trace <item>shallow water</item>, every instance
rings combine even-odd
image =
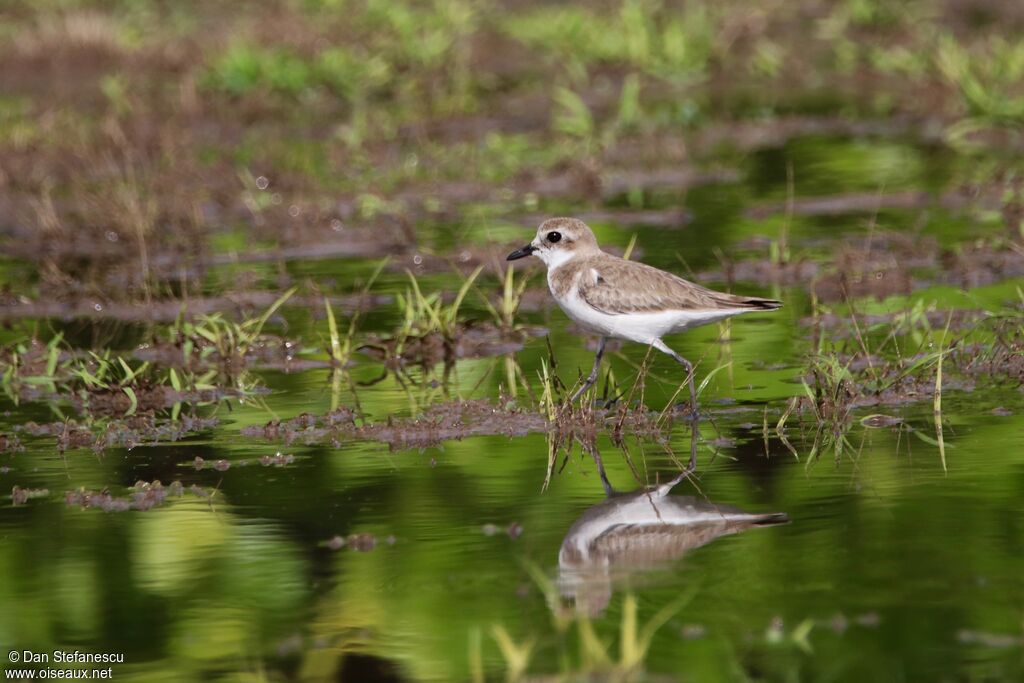
[[[670,345],[699,364],[698,379],[721,366],[705,390],[698,473],[672,492],[755,513],[786,513],[792,522],[714,538],[655,568],[634,571],[628,554],[613,571],[594,567],[579,586],[559,563],[559,547],[576,520],[606,497],[594,458],[575,447],[544,487],[548,456],[548,435],[472,437],[399,452],[373,441],[308,446],[240,435],[242,429],[357,402],[370,420],[414,414],[447,398],[496,398],[508,385],[512,357],[461,360],[446,379],[440,367],[333,394],[330,370],[256,372],[270,393],[197,410],[220,418],[219,425],[175,443],[57,453],[53,439],[18,433],[25,451],[4,455],[0,486],[47,489],[50,494],[0,509],[0,643],[13,649],[123,652],[117,680],[273,679],[426,680],[502,679],[510,667],[494,633],[502,627],[516,644],[533,643],[528,671],[544,674],[600,668],[601,656],[582,654],[578,633],[592,626],[612,662],[619,662],[634,603],[640,627],[662,617],[643,666],[651,680],[1005,680],[1024,677],[1021,624],[1024,607],[1024,435],[1019,387],[996,384],[943,392],[944,470],[931,401],[858,409],[843,453],[815,448],[815,424],[794,419],[786,432],[795,456],[773,430],[790,397],[802,395],[803,358],[813,347],[803,319],[810,311],[807,282],[783,287],[738,282],[734,289],[787,301],[782,312],[734,320],[727,334],[715,325],[673,339]],[[763,222],[743,214],[763,202],[786,201],[786,164],[793,166],[798,197],[915,189],[942,191],[955,157],[905,142],[808,138],[740,160],[741,181],[648,196],[649,206],[685,206],[691,221],[675,229],[594,225],[601,242],[623,248],[636,231],[641,258],[655,265],[698,273],[719,268],[714,247],[734,258],[766,251],[753,237],[776,232],[778,214]],[[789,237],[806,258],[831,251],[875,222],[888,231],[921,231],[945,244],[1002,229],[996,220],[933,207],[792,217]],[[667,444],[628,437],[626,453],[603,434],[596,443],[611,485],[623,493],[672,479],[690,450],[688,421],[676,418]],[[863,313],[896,312],[923,300],[947,308],[997,307],[1014,299],[1019,282],[1010,280],[968,293],[942,286],[860,305]],[[65,503],[65,491],[108,489],[117,497],[138,481],[182,482],[185,492],[148,511],[106,512]],[[522,316],[548,328],[562,378],[571,383],[593,354],[556,310]],[[345,294],[374,264],[325,258],[285,264],[291,279],[314,278]],[[313,311],[287,307],[274,329],[304,341],[304,356],[321,359],[327,325]],[[55,418],[50,406],[0,399],[0,433]],[[681,380],[671,360],[656,356],[643,400],[660,410]],[[513,358],[535,391],[548,346],[535,337]],[[629,388],[646,350],[625,345],[610,355],[619,385]],[[439,225],[436,245],[485,242],[488,231]],[[118,326],[99,335],[111,345],[128,349],[146,337],[146,327]],[[96,324],[41,322],[41,329],[61,329],[82,345],[96,338]],[[366,316],[362,329],[386,332],[397,323],[391,306]],[[361,357],[351,377],[366,382],[381,375],[381,363]],[[401,273],[385,273],[375,290],[399,294],[407,282]],[[883,428],[861,427],[858,421],[876,412],[903,419]],[[431,289],[458,289],[457,276],[425,276]],[[281,452],[295,457],[284,466],[263,466],[258,459]],[[254,267],[269,288],[280,272]],[[479,302],[468,301],[467,315],[487,317]],[[231,465],[196,469],[195,457]],[[4,343],[25,329],[0,332]]]

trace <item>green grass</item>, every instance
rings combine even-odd
[[[24,394],[42,390],[44,399],[58,415],[63,415],[55,402],[72,394],[82,398],[85,412],[89,412],[89,397],[94,392],[123,392],[130,402],[124,417],[134,415],[138,407],[138,390],[157,381],[158,374],[148,362],[137,362],[115,354],[108,350],[77,353],[67,345],[62,334],[57,334],[48,341],[44,347],[36,340],[16,343],[3,350],[1,362],[0,388],[15,405],[19,405]]]
[[[483,270],[482,265],[465,279],[451,303],[445,303],[440,291],[424,294],[418,278],[410,271],[406,271],[409,283],[404,294],[399,294],[396,300],[401,319],[399,330],[396,336],[399,341],[398,354],[407,339],[423,337],[433,334],[440,334],[445,340],[453,341],[457,338],[461,321],[459,315],[461,307],[474,282]]]
[[[1024,89],[1021,84],[1024,79],[1024,40],[996,38],[979,47],[970,48],[958,42],[949,35],[939,41],[936,59],[938,69],[947,82],[957,89],[970,118],[966,122],[994,124],[1021,124],[1024,120]]]
[[[638,0],[625,0],[614,10],[606,13],[579,6],[546,6],[509,16],[504,26],[505,30],[572,77],[585,73],[586,69],[595,64],[625,64],[672,82],[689,83],[704,77],[715,47],[714,35],[717,28],[713,10],[708,4],[688,3],[682,11],[665,9],[661,3]]]
[[[341,47],[329,47],[309,57],[283,47],[263,47],[240,43],[229,48],[211,64],[204,80],[209,88],[237,97],[259,92],[295,98],[319,90],[353,106],[378,93],[392,78],[391,66],[378,55],[356,55]]]

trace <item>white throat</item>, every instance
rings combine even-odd
[[[563,265],[575,257],[577,253],[573,250],[561,249],[542,249],[535,252],[535,255],[543,261],[547,267],[549,272],[554,270]]]

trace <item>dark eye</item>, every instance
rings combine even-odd
[[[552,243],[556,243],[560,241],[562,237],[561,233],[556,231],[552,231],[547,234],[546,238],[548,242]]]

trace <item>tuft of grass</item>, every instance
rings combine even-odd
[[[22,389],[28,387],[41,387],[52,393],[58,393],[58,369],[64,370],[68,362],[61,364],[61,352],[63,340],[63,333],[59,333],[47,343],[43,352],[44,365],[40,369],[38,361],[33,363],[32,342],[16,342],[3,352],[3,372],[0,376],[0,387],[15,405],[19,405]]]
[[[355,337],[359,318],[359,313],[358,309],[351,315],[345,335],[341,334],[332,308],[328,299],[324,296],[324,304],[328,326],[329,342],[328,352],[334,365],[331,374],[331,411],[337,410],[340,405],[342,385],[342,377],[356,347],[353,342]],[[386,257],[378,265],[365,284],[362,289],[362,296],[367,295],[388,262]]]
[[[687,3],[682,11],[643,0],[626,0],[618,5],[618,12],[603,12],[572,5],[546,5],[510,16],[502,25],[505,31],[548,60],[578,77],[586,72],[587,67],[605,64],[632,66],[648,75],[673,83],[688,83],[704,78],[714,54],[719,18],[703,3]]]
[[[790,263],[792,258],[789,242],[789,234],[793,219],[795,199],[795,183],[793,166],[791,162],[787,164],[787,191],[785,215],[780,229],[778,238],[771,241],[769,245],[769,258],[774,265],[780,268]]]
[[[147,361],[132,366],[130,361],[107,350],[77,354],[65,346],[63,334],[56,334],[41,351],[33,351],[38,345],[31,342],[17,343],[5,353],[5,367],[0,379],[0,387],[17,406],[24,391],[33,388],[41,389],[55,397],[76,393],[88,408],[89,393],[100,391],[121,391],[130,399],[126,416],[134,415],[138,407],[137,390],[144,385],[159,384],[158,378]]]
[[[460,321],[459,313],[464,300],[483,268],[481,265],[464,281],[451,304],[445,304],[440,291],[425,295],[415,275],[411,271],[406,270],[409,282],[406,292],[397,296],[397,304],[402,320],[398,335],[399,342],[398,353],[400,353],[405,341],[414,337],[422,337],[432,334],[439,334],[447,341],[453,341],[458,337]]]
[[[542,359],[540,374],[541,385],[540,408],[547,416],[549,423],[553,424],[556,422],[561,401],[557,390],[558,380],[544,359]],[[545,477],[541,490],[546,491],[549,485],[555,469],[560,444],[557,439],[549,438],[547,442],[548,448],[548,456]]]
[[[553,97],[556,107],[553,122],[554,129],[568,136],[586,142],[594,140],[596,127],[593,116],[588,106],[577,93],[567,87],[558,87],[555,91]]]
[[[360,314],[357,309],[349,319],[349,323],[344,335],[340,332],[334,312],[327,297],[324,297],[324,306],[328,325],[329,343],[328,353],[336,367],[341,369],[348,365],[355,347],[353,341],[356,335]],[[361,294],[366,297],[390,259],[385,258],[380,262],[361,289]]]
[[[853,406],[853,400],[857,391],[855,380],[847,365],[842,364],[836,356],[826,354],[816,356],[811,359],[810,369],[813,387],[804,381],[802,385],[817,426],[814,440],[811,451],[807,457],[807,464],[813,462],[823,448],[831,447],[838,462],[843,452],[850,445],[846,438]]]
[[[60,403],[75,397],[88,415],[93,395],[121,391],[130,402],[124,416],[133,416],[139,409],[141,394],[168,386],[177,393],[212,391],[216,389],[217,370],[210,370],[200,375],[187,368],[161,370],[148,361],[138,362],[109,350],[82,352],[68,347],[62,334],[58,334],[43,346],[37,341],[19,342],[0,352],[0,388],[17,406],[26,395],[35,400],[43,400],[63,420]],[[235,389],[242,394],[250,394],[255,381],[243,374],[237,378]],[[171,407],[171,420],[177,420],[182,409],[180,400]],[[192,398],[194,405],[204,405],[213,401]]]
[[[517,328],[515,320],[524,292],[528,283],[528,278],[524,277],[516,285],[513,266],[509,265],[506,269],[499,303],[496,308],[486,296],[480,296],[484,304],[491,314],[498,326],[507,331],[511,331]]]
[[[984,52],[970,49],[950,36],[944,36],[937,44],[935,60],[938,70],[947,83],[956,88],[968,116],[947,129],[947,138],[954,143],[962,143],[974,132],[980,129],[1003,126],[1017,127],[1024,121],[1024,89],[1021,85],[1024,80],[1024,40],[996,37],[986,42]]]
[[[264,327],[269,320],[286,302],[297,291],[297,287],[292,287],[275,300],[260,316],[239,322],[235,322],[218,313],[201,316],[195,322],[184,319],[184,309],[174,324],[169,328],[168,335],[170,341],[180,345],[182,349],[184,367],[189,368],[193,366],[193,354],[198,353],[202,361],[216,353],[224,369],[230,373],[230,367],[233,362],[243,360],[260,338]]]

